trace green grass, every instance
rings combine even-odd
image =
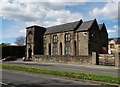
[[[58,71],[53,70],[49,70],[37,68],[29,67],[18,66],[10,65],[2,65],[2,68],[0,64],[0,68],[14,70],[21,71],[30,72],[42,74],[47,74],[51,75],[60,76],[74,78],[88,80],[96,81],[110,83],[120,84],[120,78],[116,77],[108,76],[103,76],[91,74],[85,74],[73,72]]]

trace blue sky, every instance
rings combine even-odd
[[[25,28],[28,26],[34,25],[36,24],[40,26],[46,27],[60,24],[69,22],[76,21],[82,19],[84,20],[82,21],[92,20],[95,18],[97,19],[98,23],[105,23],[109,36],[109,38],[117,37],[120,37],[120,36],[118,36],[118,3],[116,2],[71,2],[49,2],[39,2],[35,3],[35,2],[30,3],[26,2],[14,2],[17,0],[12,1],[12,3],[11,3],[6,0],[5,1],[3,0],[1,5],[2,8],[0,10],[2,10],[2,12],[0,12],[0,20],[1,25],[0,26],[2,30],[1,30],[2,32],[0,34],[2,37],[1,39],[0,37],[0,43],[14,43],[16,38],[19,36],[25,36]]]

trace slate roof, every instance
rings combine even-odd
[[[89,29],[92,25],[96,19],[92,20],[83,22],[77,31],[80,31],[89,30]]]
[[[29,29],[35,27],[39,27],[41,26],[34,25],[32,26],[26,27],[26,29]]]
[[[79,25],[80,27],[80,25],[82,22],[82,20],[74,22],[73,22],[60,25],[58,25],[50,27],[45,28],[47,29],[45,33],[46,34],[56,33],[60,32],[71,31],[75,30]]]

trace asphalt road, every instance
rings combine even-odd
[[[31,67],[35,67],[45,69],[49,69],[61,71],[63,71],[75,72],[84,73],[94,74],[101,75],[110,76],[114,76],[118,77],[120,75],[118,73],[118,69],[116,67],[110,66],[101,66],[97,65],[99,66],[87,65],[74,65],[70,64],[72,65],[68,64],[54,64],[50,63],[52,64],[48,63],[40,63],[26,62],[4,62],[3,64],[15,65],[24,66]]]
[[[30,73],[18,71],[6,70],[2,70],[2,81],[0,83],[2,86],[3,87],[102,87],[104,86],[100,86],[100,85],[87,82],[74,81],[66,79],[55,77],[47,75],[37,74]]]

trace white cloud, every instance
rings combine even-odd
[[[22,29],[20,30],[19,31],[19,36],[26,36],[26,29]]]
[[[118,25],[114,25],[113,28],[114,29],[118,29]]]
[[[50,26],[52,22],[54,24],[65,23],[71,21],[79,20],[79,19],[83,18],[82,14],[80,12],[76,12],[72,13],[71,11],[67,10],[64,9],[65,6],[70,5],[77,5],[81,4],[81,2],[77,3],[64,3],[63,5],[63,2],[52,3],[50,2],[31,3],[27,2],[22,3],[20,2],[11,2],[13,3],[6,2],[2,2],[0,10],[1,10],[0,15],[4,17],[2,18],[10,19],[18,21],[24,22],[29,26],[31,26],[27,24],[38,24],[42,26]]]
[[[113,37],[113,34],[115,38],[116,37],[118,36],[118,25],[113,25],[115,26],[112,26],[109,28],[107,30],[109,37]]]
[[[102,8],[95,8],[91,11],[90,12],[91,15],[96,18],[97,17],[99,17],[103,19],[117,20],[118,20],[118,2],[109,2]]]
[[[0,12],[0,16],[3,16],[3,18],[8,19],[9,19],[22,22],[22,23],[26,23],[26,26],[36,25],[35,24],[42,26],[46,26],[45,27],[59,24],[68,22],[78,20],[82,18],[83,18],[81,14],[82,13],[74,12],[74,13],[68,10],[66,10],[63,8],[67,5],[78,5],[82,3],[67,3],[61,4],[64,2],[59,3],[55,4],[57,3],[47,2],[35,3],[23,2],[25,3],[17,2],[13,2],[11,3],[6,0],[6,2],[2,2],[1,5]],[[26,34],[26,30],[24,29],[20,29],[20,26],[17,26],[20,24],[12,26],[8,29],[5,29],[3,33],[2,34],[2,38],[5,39],[12,38],[16,38],[18,36],[25,36]],[[5,33],[6,32],[8,33]]]
[[[117,31],[115,30],[108,30],[106,31],[110,34],[111,33],[115,33]]]
[[[12,43],[9,45],[17,46],[17,44],[13,43]]]
[[[120,1],[120,0],[95,0],[97,1],[91,0],[0,0],[3,2],[11,1],[12,3],[12,1],[17,2],[77,2],[75,3],[82,2],[116,2]]]

